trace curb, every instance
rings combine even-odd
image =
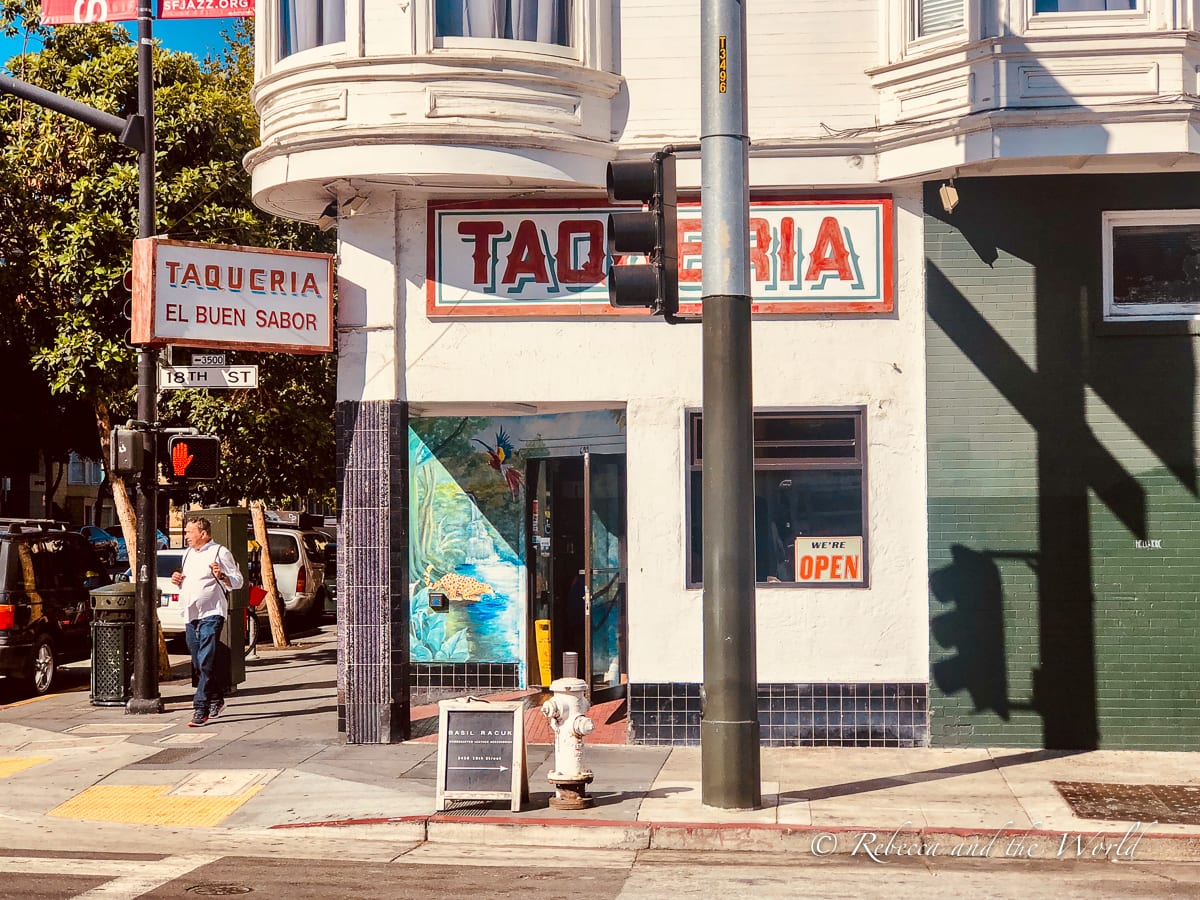
[[[562,845],[585,849],[800,853],[818,858],[829,856],[860,856],[882,863],[904,858],[927,857],[1012,859],[1049,862],[1079,861],[1116,862],[1200,862],[1200,834],[1147,833],[1141,823],[1132,823],[1125,831],[952,828],[942,827],[883,829],[861,826],[830,827],[749,823],[639,822],[435,814],[372,819],[352,819],[276,825],[274,829],[394,825],[402,827],[408,839],[431,843],[518,846]]]

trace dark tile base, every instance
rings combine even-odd
[[[457,663],[439,664],[413,663],[413,692],[428,692],[446,690],[476,690],[499,691],[516,690],[520,687],[517,663]]]
[[[842,683],[814,684],[771,683],[759,685],[757,706],[762,746],[850,746],[915,747],[928,745],[927,684],[919,683],[846,684]],[[695,683],[630,683],[629,688],[629,712],[634,744],[696,745],[700,743],[700,685]]]

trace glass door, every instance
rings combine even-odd
[[[626,581],[627,577],[626,538],[626,456],[593,454],[583,451],[584,518],[584,570],[585,654],[584,669],[587,673],[593,702],[623,696],[627,679]]]

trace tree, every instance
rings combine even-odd
[[[91,411],[104,460],[110,428],[135,413],[136,348],[129,346],[128,296],[121,286],[137,231],[137,160],[134,152],[84,124],[8,95],[0,95],[0,174],[8,188],[0,197],[0,325],[12,346],[23,348],[56,396],[84,401]],[[201,62],[188,54],[155,49],[157,232],[181,239],[297,249],[329,249],[329,240],[313,228],[266,215],[253,207],[242,156],[258,143],[257,119],[249,98],[253,75],[250,26],[242,23],[219,58]],[[193,425],[222,437],[226,473],[209,494],[226,500],[251,496],[269,499],[333,493],[333,366],[329,358],[259,355],[261,392],[178,392],[160,405],[163,425]],[[137,107],[135,44],[124,28],[100,25],[41,28],[33,23],[37,8],[24,0],[3,0],[0,28],[36,33],[44,43],[40,52],[16,56],[8,65],[14,76],[122,117]],[[113,478],[114,500],[128,535],[135,535],[127,489],[120,478]]]

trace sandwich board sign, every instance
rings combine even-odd
[[[512,812],[518,811],[529,796],[524,743],[524,703],[520,701],[491,702],[474,698],[439,701],[439,730],[436,811],[445,811],[447,801],[463,799],[510,800]]]

